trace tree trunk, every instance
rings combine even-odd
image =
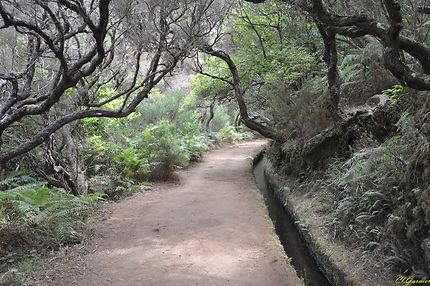
[[[52,135],[50,139],[47,143],[46,152],[46,159],[49,168],[51,172],[55,174],[56,179],[63,188],[68,192],[72,193],[73,195],[78,196],[79,194],[76,186],[75,181],[69,171],[64,168],[61,163],[58,159],[54,154],[54,140]]]
[[[239,112],[235,118],[235,122],[234,124],[236,132],[239,132],[239,128],[241,123],[241,119],[240,114]]]
[[[46,153],[47,161],[49,169],[47,173],[37,169],[36,172],[55,185],[62,187],[71,193],[77,196],[87,194],[88,185],[84,170],[80,166],[75,143],[72,133],[70,124],[66,124],[62,129],[62,136],[63,142],[61,147],[55,149],[55,141],[53,135],[47,144]],[[52,178],[48,173],[53,173],[55,178]],[[63,150],[64,146],[66,150]],[[66,160],[62,160],[63,157]]]
[[[327,104],[328,117],[334,121],[335,125],[340,123],[341,119],[339,106],[340,96],[340,91],[341,81],[338,68],[338,57],[336,39],[336,33],[331,30],[327,27],[321,24],[317,24],[319,31],[324,43],[325,50],[323,58],[327,66],[327,75],[329,90],[330,98]]]
[[[210,129],[210,124],[214,117],[215,100],[215,98],[214,97],[209,107],[209,117],[205,124],[205,131],[209,131]]]
[[[77,193],[81,195],[87,194],[88,184],[86,178],[85,173],[80,166],[77,152],[75,143],[72,134],[70,127],[70,124],[66,124],[62,129],[63,138],[66,146],[66,158],[67,160],[69,173],[71,173]]]
[[[263,136],[274,140],[282,143],[282,138],[274,129],[269,126],[264,125],[254,120],[249,116],[247,107],[245,101],[243,97],[244,93],[241,83],[239,73],[235,64],[229,55],[223,51],[219,50],[215,50],[210,47],[207,47],[202,51],[208,54],[216,57],[224,61],[228,66],[231,74],[233,78],[233,82],[231,84],[234,90],[235,95],[239,108],[241,119],[242,121],[248,128],[257,132]]]

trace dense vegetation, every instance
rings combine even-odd
[[[318,198],[318,209],[324,213],[324,231],[338,242],[363,252],[362,264],[368,259],[395,273],[407,273],[426,278],[430,266],[429,247],[429,181],[428,92],[409,81],[406,74],[399,75],[393,68],[386,42],[365,29],[365,21],[382,21],[381,26],[393,24],[392,3],[404,13],[403,32],[417,46],[428,44],[428,15],[420,13],[424,8],[408,1],[385,1],[383,5],[372,1],[333,3],[329,8],[316,1],[311,5],[304,1],[268,1],[261,5],[244,4],[235,9],[229,23],[233,28],[231,35],[232,46],[221,52],[210,49],[202,50],[206,64],[200,64],[200,91],[211,91],[213,96],[220,98],[243,96],[250,121],[258,121],[258,129],[242,117],[243,122],[249,127],[274,140],[266,155],[279,172],[289,178],[289,191],[309,193]],[[414,53],[406,49],[402,51],[402,65],[418,77],[421,70]],[[360,20],[346,16],[352,11],[361,12]],[[360,39],[361,33],[369,35]],[[203,75],[211,77],[210,83]],[[366,13],[378,20],[372,20]]]
[[[376,258],[393,273],[409,273],[427,278],[430,271],[430,132],[429,128],[430,18],[426,1],[386,0],[382,1],[260,0],[241,1],[177,0],[63,1],[0,1],[0,54],[3,61],[0,65],[0,170],[2,180],[0,184],[0,269],[9,280],[11,266],[25,258],[84,240],[85,226],[98,203],[107,199],[118,199],[147,185],[147,181],[176,180],[175,169],[187,167],[213,145],[222,140],[233,142],[250,138],[244,127],[273,140],[266,154],[278,171],[289,178],[294,191],[316,194],[324,212],[324,231],[337,243],[361,249],[366,262],[366,254]],[[177,82],[190,82],[185,87]]]
[[[86,239],[94,214],[103,202],[120,199],[134,192],[150,188],[152,181],[178,180],[175,170],[186,167],[192,162],[198,160],[210,147],[223,141],[230,142],[237,142],[253,136],[247,131],[237,132],[232,124],[235,116],[234,109],[221,106],[216,108],[211,122],[202,121],[194,97],[182,91],[167,92],[153,91],[144,105],[140,106],[133,115],[123,119],[106,120],[99,118],[87,118],[73,126],[78,162],[85,170],[84,184],[79,189],[85,193],[75,197],[68,183],[56,179],[55,174],[50,173],[48,167],[42,165],[44,150],[36,150],[28,155],[39,164],[36,167],[21,161],[15,170],[9,173],[7,177],[1,181],[0,206],[0,217],[2,227],[0,231],[2,256],[0,272],[4,273],[4,279],[16,279],[18,284],[24,283],[20,268],[28,267],[28,258],[40,257],[63,246],[80,243]]]

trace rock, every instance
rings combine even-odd
[[[391,99],[387,96],[382,94],[378,94],[371,97],[366,101],[365,105],[366,105],[373,109],[390,105]]]
[[[421,248],[423,251],[427,267],[427,271],[428,269],[430,272],[430,238],[425,238],[421,244]]]

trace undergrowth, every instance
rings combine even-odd
[[[97,119],[85,120],[84,124],[88,139],[85,143],[87,165],[92,165],[96,167],[89,170],[89,177],[99,176],[100,172],[110,174],[109,178],[117,177],[137,183],[149,180],[154,181],[161,180],[165,181],[176,177],[175,170],[186,167],[192,162],[199,160],[205,151],[217,143],[217,137],[224,141],[235,142],[249,138],[250,134],[243,132],[237,132],[231,125],[231,111],[226,108],[216,108],[214,120],[210,125],[210,129],[206,130],[195,105],[193,97],[182,92],[167,93],[153,92],[144,106],[140,106],[132,118],[125,120],[114,120],[107,122]],[[114,182],[110,180],[104,185],[111,185],[114,189],[122,184],[119,179]],[[90,184],[90,189],[95,190],[98,184]],[[97,183],[101,183],[100,177]]]
[[[103,194],[97,193],[78,197],[71,195],[60,189],[47,187],[46,183],[38,182],[31,178],[18,176],[0,182],[1,191],[0,196],[0,285],[26,285],[29,281],[29,275],[37,263],[51,252],[57,250],[62,246],[78,244],[84,241],[88,234],[90,222],[90,216],[94,211],[99,202],[103,200]]]
[[[32,172],[25,164],[17,165],[16,171],[10,171],[4,179],[0,181],[0,285],[25,285],[31,282],[31,273],[35,265],[62,247],[80,244],[88,237],[94,215],[99,202],[106,199],[119,200],[134,192],[152,187],[150,181],[178,179],[176,170],[187,167],[192,162],[199,160],[206,151],[218,141],[236,142],[251,138],[252,134],[236,130],[231,124],[234,112],[226,108],[217,108],[215,116],[210,128],[206,129],[190,97],[181,92],[166,93],[154,92],[148,99],[147,103],[139,108],[131,117],[124,119],[103,120],[99,118],[88,118],[83,120],[78,128],[83,140],[77,140],[77,151],[82,164],[85,168],[85,175],[88,179],[88,187],[85,191],[89,195],[73,196],[61,188],[53,187],[52,181],[40,179],[37,172]],[[50,172],[43,163],[44,158],[42,150],[34,156],[42,162],[41,171]],[[105,88],[104,92],[113,92],[112,88]]]
[[[416,126],[416,119],[405,113],[397,125],[398,130],[395,135],[388,138],[381,144],[365,133],[354,145],[349,158],[334,158],[326,169],[309,170],[296,180],[294,189],[299,192],[310,192],[316,195],[325,211],[326,230],[332,238],[379,259],[390,269],[397,273],[413,274],[419,277],[426,277],[429,271],[425,254],[425,245],[430,236],[430,189],[428,184],[430,149],[430,142]],[[267,152],[272,161],[280,160],[273,148]]]
[[[253,134],[250,132],[240,132],[230,125],[228,125],[224,127],[219,131],[219,135],[223,141],[231,143],[235,143],[253,138]]]

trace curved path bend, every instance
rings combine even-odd
[[[301,284],[293,268],[285,260],[283,250],[274,231],[266,210],[258,194],[256,185],[252,175],[250,164],[250,156],[260,148],[265,141],[255,141],[228,146],[207,153],[202,161],[179,173],[180,181],[178,185],[160,184],[158,190],[136,195],[116,205],[110,218],[97,226],[92,249],[77,261],[69,261],[48,271],[43,282],[38,285],[127,286],[190,286],[194,285],[209,286],[297,286]]]

